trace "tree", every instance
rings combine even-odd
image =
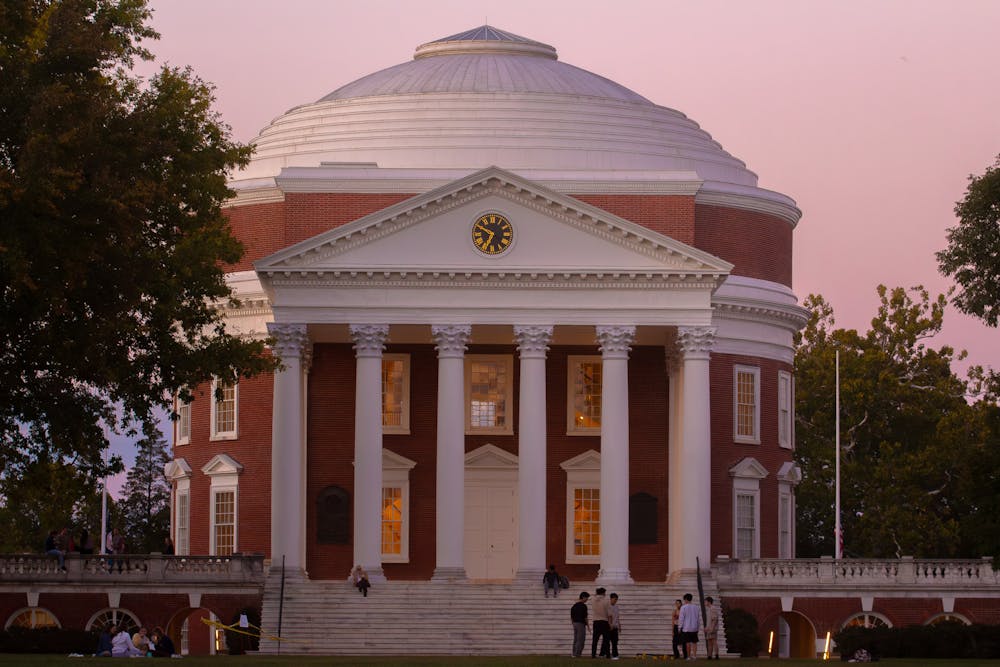
[[[812,295],[805,301],[812,315],[796,341],[796,457],[805,474],[797,492],[799,557],[833,554],[834,517],[835,351],[840,350],[841,394],[841,501],[845,554],[868,557],[897,557],[903,555],[937,557],[982,555],[985,544],[976,545],[970,536],[987,519],[980,506],[996,493],[986,474],[975,474],[985,460],[996,460],[997,422],[987,403],[968,404],[969,385],[950,370],[956,352],[946,345],[934,350],[926,342],[940,332],[947,296],[932,298],[921,287],[910,291],[879,286],[880,307],[867,333],[834,328],[834,311],[820,296]]]
[[[154,551],[162,551],[164,537],[168,535],[170,519],[170,486],[165,476],[164,468],[171,459],[166,442],[160,435],[148,435],[138,442],[135,464],[129,471],[124,489],[124,532],[129,550],[133,553],[148,553]]]
[[[36,462],[70,462],[85,476],[98,479],[108,472],[100,454],[107,444],[107,430],[133,432],[152,421],[155,408],[170,408],[171,397],[215,376],[231,382],[275,367],[260,341],[241,339],[226,330],[218,306],[232,298],[223,271],[242,256],[242,246],[231,235],[221,205],[228,198],[227,171],[245,165],[252,149],[231,141],[229,129],[212,109],[213,90],[189,70],[165,67],[147,82],[129,72],[136,59],[152,59],[142,43],[158,36],[146,23],[151,13],[143,0],[8,0],[0,11],[0,255],[0,469],[11,482]]]
[[[960,223],[947,231],[948,248],[936,254],[940,270],[944,275],[954,278],[961,288],[953,302],[962,311],[977,317],[992,327],[996,327],[1000,318],[1000,155],[995,162],[982,176],[969,175],[969,184],[964,199],[956,204],[955,212]]]

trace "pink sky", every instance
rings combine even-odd
[[[963,196],[969,173],[982,173],[1000,151],[1000,52],[996,47],[1000,2],[989,0],[953,2],[881,1],[811,2],[776,0],[766,2],[568,1],[510,0],[500,3],[467,0],[411,2],[380,0],[266,2],[261,0],[153,0],[153,24],[163,38],[150,46],[160,62],[192,66],[201,77],[217,86],[217,107],[239,140],[249,141],[272,119],[295,105],[312,101],[368,73],[412,59],[415,46],[489,22],[494,26],[555,46],[561,60],[615,80],[656,103],[686,113],[759,176],[759,185],[792,196],[804,213],[795,235],[795,290],[800,298],[819,292],[834,306],[839,326],[866,329],[877,305],[876,284],[924,286],[937,293],[951,284],[937,273],[934,252],[945,247],[945,229],[955,224],[953,205]],[[950,308],[940,343],[969,351],[971,363],[996,366],[996,332]]]

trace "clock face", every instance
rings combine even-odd
[[[502,214],[494,212],[488,212],[478,217],[475,221],[472,228],[472,240],[477,250],[483,254],[493,256],[500,255],[509,249],[513,241],[513,227],[509,220]]]

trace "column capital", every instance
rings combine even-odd
[[[307,324],[269,322],[267,326],[269,335],[273,340],[271,346],[272,352],[280,358],[297,357],[302,357],[305,353],[310,352],[310,342],[307,331]]]
[[[514,325],[513,332],[518,352],[522,358],[545,358],[549,343],[552,337],[554,327],[550,325],[545,326],[531,325]]]
[[[357,357],[380,357],[384,348],[384,344],[388,338],[389,326],[378,324],[350,324],[349,328],[350,334],[354,342],[354,347]]]
[[[432,334],[439,358],[448,358],[463,357],[466,350],[466,346],[471,336],[471,325],[455,325],[432,325]]]
[[[708,359],[715,340],[716,327],[679,327],[677,335],[677,345],[684,359]]]
[[[627,359],[631,344],[634,340],[637,328],[633,325],[596,325],[596,336],[600,345],[600,349],[604,358],[618,358]]]

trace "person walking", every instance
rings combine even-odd
[[[706,641],[707,659],[719,659],[718,650],[719,609],[714,606],[714,601],[713,597],[709,596],[705,598],[706,606],[706,614],[707,618],[704,632]]]
[[[611,593],[609,597],[609,618],[610,630],[608,635],[610,644],[610,656],[612,660],[619,660],[618,646],[619,636],[621,630],[620,615],[620,609],[618,606],[619,597],[617,593]]]
[[[549,590],[551,589],[554,597],[558,597],[559,589],[559,577],[554,564],[550,564],[548,569],[543,576],[543,582],[545,597],[549,598]]]
[[[679,628],[679,615],[682,604],[682,600],[676,599],[672,613],[672,644],[673,658],[676,660],[682,658],[681,649],[683,649],[683,658],[687,659],[687,650],[686,645],[683,640]]]
[[[578,600],[571,608],[570,613],[573,630],[572,658],[581,657],[585,641],[586,632],[588,627],[588,610],[586,604],[590,596],[586,591],[580,593]]]
[[[684,603],[680,610],[679,619],[680,632],[683,634],[682,638],[685,643],[687,655],[685,660],[695,660],[697,652],[698,632],[701,627],[701,617],[699,611],[698,606],[693,603],[693,596],[689,593],[683,596]]]
[[[598,654],[598,643],[601,639],[600,656],[605,657],[610,657],[609,644],[610,622],[609,604],[605,595],[606,589],[600,586],[596,589],[592,607],[593,617],[592,626],[592,643],[591,648],[592,658],[596,658]]]

